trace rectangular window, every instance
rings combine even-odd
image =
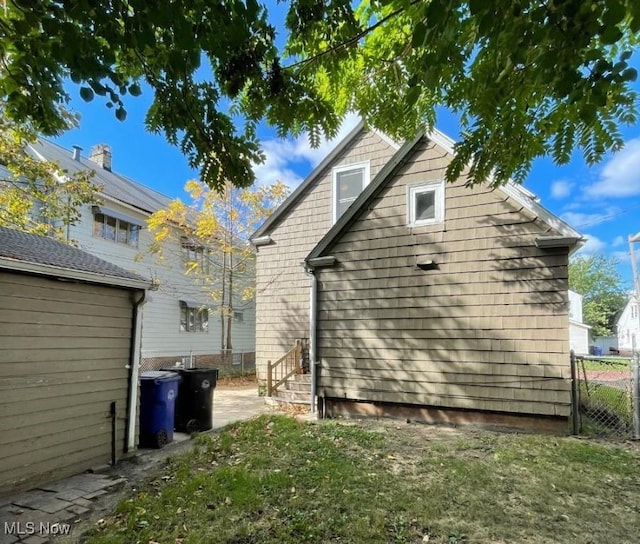
[[[135,224],[130,222],[101,213],[94,213],[93,232],[93,236],[136,248],[138,247],[140,225]]]
[[[180,303],[180,332],[208,332],[208,309],[193,303],[182,301]]]
[[[234,311],[233,314],[233,321],[237,323],[243,323],[244,321],[244,316],[243,312],[238,311]]]
[[[205,275],[209,273],[210,250],[206,248],[188,240],[186,237],[181,238],[181,243],[183,258],[185,264],[185,268],[189,270],[196,270]]]
[[[437,181],[416,185],[408,186],[407,191],[407,224],[410,226],[419,226],[440,223],[444,220],[444,181]]]
[[[333,180],[333,192],[334,196],[333,203],[333,222],[335,223],[340,217],[356,199],[369,182],[369,162],[344,166],[334,168],[332,172]]]

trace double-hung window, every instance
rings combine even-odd
[[[205,275],[209,273],[209,250],[206,248],[190,241],[186,238],[181,238],[181,245],[185,268],[190,271],[195,270]]]
[[[356,199],[369,182],[369,162],[336,167],[332,169],[333,181],[333,222],[335,223],[348,208]]]
[[[185,301],[180,301],[180,332],[208,332],[208,309],[205,307],[196,303]]]
[[[410,226],[420,226],[440,223],[444,221],[444,180],[420,184],[407,186],[407,224]]]
[[[114,242],[136,248],[138,247],[139,234],[141,226],[120,216],[116,213],[109,214],[109,210],[102,210],[98,211],[94,211],[93,220],[93,236]]]

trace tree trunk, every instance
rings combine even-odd
[[[229,258],[229,272],[228,276],[229,280],[228,297],[229,302],[228,307],[227,324],[227,328],[226,333],[227,337],[226,344],[227,350],[232,350],[232,332],[233,310],[233,255],[230,251]]]
[[[222,268],[221,270],[222,274],[221,283],[222,281],[221,290],[220,310],[221,324],[221,343],[220,348],[222,353],[224,354],[225,346],[225,318],[226,278],[226,251],[223,251],[222,258]]]

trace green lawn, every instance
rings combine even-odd
[[[614,446],[580,439],[374,422],[355,424],[332,422],[317,424],[299,423],[289,416],[263,417],[225,429],[220,435],[199,435],[196,450],[171,458],[162,473],[140,487],[88,536],[89,544],[154,543],[331,543],[539,543],[588,544],[637,542],[640,537],[640,452],[633,446]]]
[[[602,371],[621,371],[630,370],[631,364],[630,359],[620,358],[608,358],[606,359],[596,359],[592,360],[586,359],[584,361],[578,358],[578,371],[582,373],[583,365],[585,370]]]

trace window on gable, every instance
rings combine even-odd
[[[417,185],[412,185],[407,188],[407,224],[410,226],[419,226],[439,223],[444,220],[444,181],[438,181]]]
[[[185,264],[185,268],[189,270],[193,269],[205,275],[209,273],[210,250],[189,240],[184,236],[181,240],[181,244],[183,259]]]
[[[336,222],[340,217],[356,199],[369,182],[369,163],[363,163],[346,166],[333,168],[333,193],[334,197],[333,206],[333,221]]]
[[[93,236],[136,248],[138,247],[140,225],[99,212],[93,214]]]
[[[243,323],[244,321],[244,313],[240,311],[234,311],[233,314],[233,321],[237,323]]]
[[[180,301],[180,332],[208,332],[208,309],[196,303],[185,301]]]

